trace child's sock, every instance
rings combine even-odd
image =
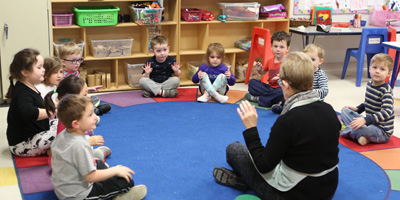
[[[249,93],[245,93],[244,97],[246,100],[258,103],[259,99],[259,96],[253,96]]]
[[[212,97],[215,98],[218,102],[222,103],[226,103],[227,99],[228,101],[228,96],[225,96],[220,94],[216,91],[213,91],[211,94]]]
[[[363,146],[369,143],[369,141],[366,137],[362,136],[358,138],[358,143],[362,146]]]
[[[211,98],[210,94],[205,90],[202,96],[198,98],[197,97],[197,101],[202,102],[208,102]]]

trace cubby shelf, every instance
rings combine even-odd
[[[191,81],[187,76],[188,68],[187,63],[195,62],[199,62],[203,60],[209,43],[218,42],[224,45],[226,54],[226,64],[233,66],[229,69],[235,74],[235,63],[239,60],[248,60],[249,52],[245,51],[234,46],[234,42],[244,38],[252,36],[252,31],[254,26],[270,29],[271,34],[276,31],[281,30],[289,32],[289,15],[284,19],[265,19],[261,18],[255,21],[232,21],[222,22],[217,20],[219,14],[222,14],[218,5],[219,0],[205,0],[201,1],[189,0],[164,0],[164,21],[159,24],[163,35],[169,40],[170,50],[169,55],[174,56],[182,65],[181,86],[195,85]],[[85,65],[89,74],[100,70],[111,74],[111,87],[101,91],[114,91],[121,90],[140,89],[130,87],[126,80],[125,67],[125,63],[135,64],[138,63],[143,63],[149,58],[153,56],[148,49],[149,33],[149,26],[145,25],[141,25],[131,22],[119,23],[114,26],[92,27],[82,27],[77,25],[65,26],[52,26],[52,34],[50,38],[51,42],[61,38],[79,38],[85,42],[84,55]],[[110,39],[108,38],[121,37],[126,36],[134,38],[131,56],[119,57],[93,57],[89,48],[91,38]],[[136,1],[120,0],[103,0],[99,1],[87,0],[51,0],[52,12],[57,11],[72,11],[72,7],[77,6],[96,6],[107,5],[117,6],[121,9],[118,14],[130,14],[129,5]],[[202,9],[213,12],[216,17],[211,21],[189,22],[181,20],[181,8],[195,8]],[[290,0],[259,0],[258,2],[263,6],[281,3],[285,6],[287,13],[290,9]],[[254,0],[242,0],[239,2],[254,2]]]

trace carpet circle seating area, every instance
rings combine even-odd
[[[95,131],[95,135],[102,135],[105,140],[105,145],[111,148],[113,153],[106,161],[111,166],[121,164],[129,167],[135,171],[133,178],[136,184],[145,184],[148,188],[148,196],[144,199],[205,199],[232,200],[236,198],[243,200],[253,194],[251,191],[242,192],[217,184],[212,175],[212,171],[215,166],[229,167],[225,160],[225,149],[227,145],[235,141],[244,142],[242,135],[244,128],[238,115],[236,109],[245,92],[232,90],[228,92],[229,99],[227,104],[220,104],[215,102],[203,103],[196,102],[198,92],[196,88],[179,88],[178,98],[143,98],[140,91],[134,91],[114,93],[99,95],[101,101],[112,104],[112,110],[107,114],[101,116],[101,122]],[[400,161],[398,157],[400,150],[400,139],[393,136],[387,144],[371,144],[364,146],[360,146],[349,140],[340,138],[339,167],[339,184],[334,199],[340,200],[369,199],[400,199]],[[22,195],[25,200],[40,199],[56,199],[50,179],[51,169],[47,164],[47,157],[25,158],[14,156],[14,164]],[[278,116],[264,107],[258,110],[260,135],[263,145],[267,141],[270,128]]]

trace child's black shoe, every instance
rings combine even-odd
[[[104,103],[106,104],[102,104],[97,107],[98,113],[94,113],[97,115],[101,115],[100,116],[104,114],[105,113],[109,112],[111,109],[111,105],[109,104]]]

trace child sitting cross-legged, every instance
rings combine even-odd
[[[96,128],[96,118],[91,98],[79,95],[67,95],[62,98],[58,105],[58,115],[59,119],[67,128],[60,133],[52,144],[52,171],[51,180],[54,186],[55,193],[59,199],[103,199],[126,200],[139,200],[144,198],[147,193],[147,189],[145,185],[139,185],[135,186],[131,175],[136,174],[130,168],[120,165],[109,168],[101,161],[95,159],[89,143],[85,138],[85,131]]]
[[[387,143],[393,133],[394,121],[394,110],[392,89],[389,84],[385,82],[386,77],[388,77],[393,69],[393,59],[387,54],[380,53],[373,56],[369,68],[371,79],[367,84],[365,96],[365,101],[356,107],[346,106],[342,109],[341,118],[346,128],[339,134],[343,137],[351,139],[358,142],[361,145],[365,145],[371,142],[374,143]],[[360,114],[365,111],[366,115],[365,117]]]

